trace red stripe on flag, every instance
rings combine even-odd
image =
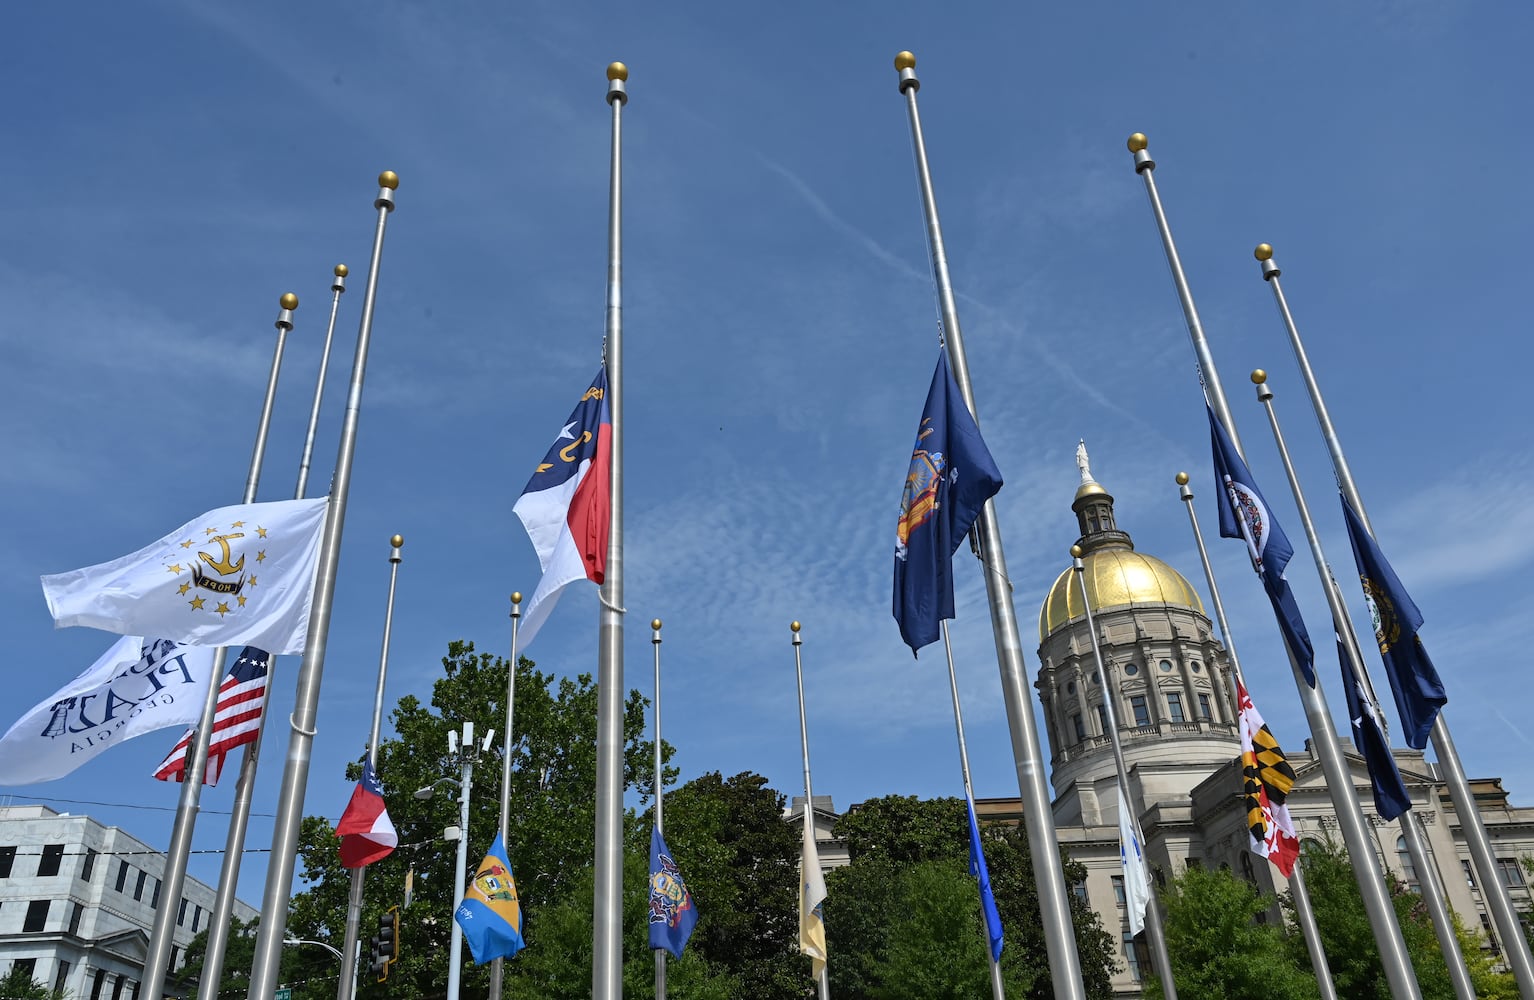
[[[571,499],[567,520],[570,532],[581,554],[588,579],[600,585],[604,580],[611,522],[611,424],[604,421],[599,428],[596,452],[591,465],[586,472]]]

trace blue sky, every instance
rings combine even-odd
[[[1531,220],[1522,44],[1534,18],[1518,6],[1362,3],[1335,10],[1217,5],[735,5],[399,4],[365,5],[85,4],[20,11],[0,84],[11,99],[0,157],[6,461],[0,464],[0,580],[12,719],[78,672],[112,641],[107,634],[51,628],[36,577],[124,554],[241,493],[282,291],[300,294],[260,498],[291,497],[336,261],[351,265],[312,480],[321,489],[332,465],[372,231],[374,178],[385,167],[402,176],[387,243],[306,812],[337,816],[350,793],[341,771],[366,740],[393,532],[405,534],[388,698],[427,693],[450,639],[505,651],[508,592],[537,585],[537,560],[510,507],[598,363],[603,314],[608,136],[603,67],[627,61],[625,271],[628,685],[650,692],[649,619],[665,619],[666,731],[684,776],[755,769],[791,795],[801,782],[789,620],[801,618],[815,789],[844,805],[886,793],[954,795],[961,787],[940,649],[913,662],[888,614],[895,509],[936,348],[935,306],[895,51],[917,52],[924,125],[984,433],[1008,482],[997,502],[1032,681],[1038,605],[1074,541],[1075,443],[1084,437],[1125,529],[1204,589],[1172,474],[1189,469],[1212,532],[1208,437],[1186,332],[1126,136],[1148,132],[1161,190],[1254,471],[1296,542],[1302,536],[1247,372],[1266,367],[1331,559],[1346,580],[1350,560],[1325,455],[1252,245],[1274,243],[1289,296],[1383,545],[1429,620],[1423,634],[1450,687],[1449,721],[1470,774],[1504,776],[1518,803],[1534,801],[1522,652],[1534,603],[1534,477],[1518,378],[1528,367],[1525,246]],[[163,846],[178,790],[147,777],[177,735],[168,731],[120,747],[68,778],[0,793],[91,814]],[[955,644],[977,795],[1017,794],[980,573],[961,556]],[[1282,742],[1299,745],[1305,725],[1268,607],[1236,541],[1213,551],[1254,695]],[[596,591],[574,586],[529,652],[544,670],[595,670]],[[1289,572],[1314,633],[1325,635],[1325,604],[1303,547]],[[279,728],[259,780],[258,813],[272,813],[286,734]],[[297,659],[279,660],[271,717],[288,717]],[[222,848],[223,818],[207,813],[194,847]],[[266,863],[250,856],[239,894],[258,900]],[[1337,668],[1324,653],[1318,669],[1340,720]],[[207,810],[228,809],[233,781],[204,794]],[[269,846],[271,819],[257,815],[248,846]],[[218,856],[203,854],[190,871],[212,881]]]

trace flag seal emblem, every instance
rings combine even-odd
[[[1238,483],[1227,477],[1225,485],[1234,506],[1240,513],[1248,528],[1253,561],[1258,571],[1262,572],[1262,552],[1264,545],[1266,527],[1264,521],[1264,511],[1261,503]]]
[[[513,881],[508,871],[498,863],[493,863],[479,870],[474,879],[474,887],[485,896],[486,901],[514,902],[517,898]]]
[[[919,430],[902,497],[897,525],[897,541],[896,556],[904,560],[907,553],[907,544],[911,534],[934,516],[938,508],[938,491],[948,464],[946,456],[941,452],[927,450],[921,447],[923,440],[935,432],[929,425],[933,418],[925,417]]]
[[[1366,576],[1360,576],[1366,603],[1368,607],[1377,643],[1382,654],[1389,653],[1391,649],[1399,640],[1402,630],[1400,617],[1397,613],[1394,605],[1385,589],[1377,586]]]
[[[682,882],[678,866],[669,855],[661,852],[658,856],[659,869],[650,876],[650,892],[649,911],[651,924],[659,923],[675,929],[680,923],[684,914],[692,906],[690,897]]]
[[[254,544],[254,559],[258,565],[268,558],[260,543],[268,536],[268,529],[258,526],[249,534],[241,529],[247,525],[243,520],[230,523],[228,530],[221,532],[217,526],[205,528],[204,533],[208,536],[203,544],[216,547],[212,552],[196,547],[195,539],[189,538],[175,544],[181,549],[194,551],[196,559],[185,562],[165,562],[165,569],[174,576],[177,593],[185,598],[193,590],[214,595],[211,599],[194,592],[186,602],[191,611],[216,613],[222,618],[246,606],[250,596],[245,590],[258,586],[256,573],[246,571],[248,550]],[[237,548],[234,543],[248,537],[252,539]],[[233,608],[229,600],[217,600],[221,597],[233,599]],[[190,580],[183,578],[189,570]]]

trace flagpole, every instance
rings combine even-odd
[[[608,403],[611,431],[610,529],[604,579],[600,589],[595,857],[592,1000],[622,1000],[623,646],[623,501],[621,234],[622,167],[621,112],[628,99],[626,88],[628,69],[619,61],[608,65],[606,98],[611,110],[610,199],[604,357],[608,378]]]
[[[1513,904],[1500,875],[1483,821],[1441,709],[1430,734],[1475,869],[1480,876],[1483,894],[1503,942],[1503,951],[1524,996],[1534,996],[1534,961]],[[1263,243],[1253,251],[1265,280],[1270,285],[1330,456],[1338,486],[1371,537],[1375,534],[1279,281],[1281,271],[1273,258],[1273,246]],[[1456,937],[1450,924],[1448,935],[1440,932],[1439,939],[1454,980],[1457,995],[1463,997],[1471,987]],[[1420,874],[1424,872],[1433,884],[1422,886],[1437,930],[1443,903],[1436,867],[1418,862],[1415,849],[1412,856]],[[1422,842],[1415,820],[1403,820],[1403,833],[1409,845]],[[1361,675],[1372,689],[1366,668]],[[1449,959],[1451,947],[1455,958]]]
[[[225,849],[205,950],[206,959],[199,981],[199,996],[214,997],[221,982],[253,797],[255,778],[271,692],[276,680],[276,656],[268,660],[268,678],[263,693],[255,738],[245,747],[237,779]],[[345,288],[346,265],[340,263],[334,267],[333,297],[308,430],[294,499],[304,499],[310,457],[314,441],[340,296]]]
[[[296,852],[311,758],[316,718],[355,448],[385,231],[399,179],[392,170],[379,175],[379,191],[374,202],[377,218],[348,395],[317,568],[315,589],[302,661],[298,677],[294,712],[290,718],[290,739],[274,828],[274,833],[248,995],[251,1000],[270,1000],[277,985],[280,957],[296,865]]]
[[[379,744],[398,569],[401,559],[402,536],[396,533],[390,540],[391,549],[389,560],[391,567],[382,640],[382,646],[367,753],[367,758],[376,776]],[[350,1000],[355,995],[358,962],[357,955],[366,866],[361,865],[352,869],[342,951],[341,970],[336,993],[337,1000]]]
[[[227,652],[223,646],[215,650],[212,674],[199,721],[188,753],[162,881],[164,905],[156,911],[145,959],[142,987],[145,997],[159,998],[162,994],[174,937],[173,918],[179,907],[207,763],[208,751],[216,718]],[[289,291],[279,299],[280,311],[275,324],[278,334],[242,501],[246,505],[254,502],[261,473],[287,333],[293,329],[293,312],[298,306],[298,297]]]
[[[653,798],[654,802],[654,830],[664,838],[662,818],[663,792],[663,771],[661,721],[660,657],[662,620],[657,618],[651,621],[654,662],[654,721],[655,729]],[[658,948],[654,950],[655,968],[655,995],[658,1000],[666,1000],[666,975],[665,948]]]
[[[1296,918],[1304,940],[1322,1000],[1338,1000],[1303,873],[1303,858],[1297,858],[1289,877]],[[1246,686],[1233,638],[1193,504],[1194,491],[1188,486],[1189,478],[1187,472],[1178,472],[1176,478],[1189,520],[1233,674],[1242,687]],[[1233,714],[1239,713],[1239,705],[1231,705]]]
[[[966,798],[972,807],[974,800],[965,734],[947,619],[940,619],[948,671],[964,788]],[[987,951],[993,1000],[1005,1000],[1005,993],[999,962],[990,949],[988,940]],[[982,925],[986,917],[982,906]],[[1174,993],[1169,995],[1169,1000],[1176,1000]]]
[[[986,501],[972,526],[985,572],[986,588],[1026,830],[1030,842],[1048,961],[1056,1000],[1086,1000],[1056,833],[1042,750],[1028,692],[1025,663],[993,498]],[[957,386],[978,428],[979,421],[944,247],[917,104],[918,81],[914,55],[905,50],[895,57],[900,92],[905,95],[947,354]]]
[[[813,840],[813,800],[803,682],[801,647],[802,642],[800,621],[794,621],[790,623],[795,660],[805,795],[803,822],[809,838]],[[828,963],[816,979],[819,1000],[829,1000]],[[802,884],[808,873],[801,872]],[[801,853],[801,866],[806,860]]]
[[[1145,837],[1130,794],[1127,765],[1124,757],[1117,719],[1116,695],[1109,679],[1096,630],[1084,574],[1083,549],[1074,544],[1070,550],[1074,570],[1082,598],[1085,621],[1101,686],[1104,693],[1103,704],[1115,765],[1121,804],[1130,811],[1127,820],[1141,848],[1139,862],[1143,867],[1149,892],[1145,928],[1166,1000],[1178,1000],[1166,938],[1163,912],[1148,858],[1144,856]],[[1134,903],[1125,896],[1129,906]],[[1121,845],[1121,850],[1127,850],[1127,845]]]
[[[1376,859],[1357,794],[1341,752],[1322,687],[1310,685],[1286,641],[1291,668],[1312,735],[1311,745],[1322,769],[1381,958],[1388,983],[1396,1000],[1420,1000],[1420,990],[1412,969],[1398,921]],[[1243,450],[1189,291],[1152,175],[1155,164],[1148,152],[1146,135],[1135,132],[1128,141],[1136,170],[1143,178],[1193,341],[1207,402],[1244,460]]]
[[[520,591],[510,594],[511,607],[510,614],[512,625],[510,657],[508,671],[506,706],[503,733],[503,759],[500,801],[499,831],[509,860],[511,852],[509,835],[510,797],[514,743],[512,734],[515,685],[518,656],[518,632],[521,614],[520,606],[523,596]],[[502,994],[505,958],[498,955],[491,963],[488,1000],[500,1000]]]

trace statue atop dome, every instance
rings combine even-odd
[[[1091,473],[1088,453],[1083,439],[1080,439],[1076,451],[1076,463],[1080,472],[1082,485],[1096,482]]]

